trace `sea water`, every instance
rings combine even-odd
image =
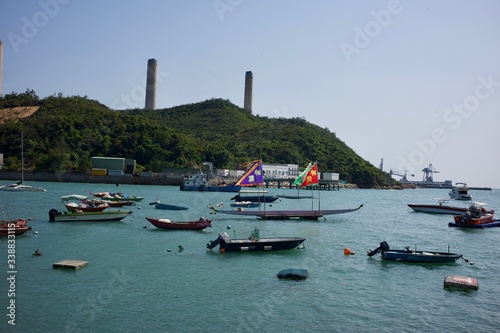
[[[495,332],[500,328],[500,284],[500,228],[466,230],[447,227],[453,216],[416,213],[407,207],[407,203],[433,203],[435,197],[446,197],[448,189],[384,190],[342,189],[338,191],[312,192],[317,199],[280,199],[266,209],[317,209],[319,195],[321,209],[347,209],[365,205],[354,213],[328,216],[317,221],[297,220],[270,221],[211,213],[207,206],[221,203],[228,210],[232,193],[181,192],[178,187],[65,183],[37,183],[46,188],[47,192],[16,193],[0,192],[1,218],[30,218],[31,231],[15,238],[15,267],[9,269],[13,245],[5,238],[0,239],[0,261],[3,277],[0,284],[0,332]],[[134,213],[120,222],[49,222],[48,213],[51,208],[64,210],[60,196],[102,191],[121,192],[126,195],[143,196],[144,200],[136,205],[123,207]],[[231,238],[246,238],[258,226],[261,237],[305,237],[304,248],[278,252],[254,253],[220,253],[217,248],[211,251],[205,245],[225,230]],[[379,255],[369,258],[366,252],[377,247],[384,240],[393,248],[416,247],[421,250],[460,252],[469,262],[461,260],[451,264],[414,264],[382,261]],[[212,219],[213,226],[202,231],[171,231],[157,229],[146,221],[147,216],[181,221],[196,220],[203,216]],[[479,282],[479,291],[454,291],[443,288],[444,278],[450,275],[474,276]],[[488,208],[500,211],[500,190],[471,191],[473,199],[489,203]],[[279,280],[276,273],[287,268],[308,269],[309,277],[301,281]],[[90,265],[78,270],[53,269],[52,264],[65,259],[86,260]],[[186,211],[157,210],[150,204],[158,198],[161,202],[190,206]],[[288,189],[268,189],[270,194],[294,194],[298,192]],[[346,247],[356,254],[343,255]],[[42,256],[31,256],[37,248]],[[454,205],[466,205],[455,200]]]

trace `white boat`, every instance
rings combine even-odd
[[[23,192],[46,192],[45,188],[27,185],[24,184],[24,144],[23,133],[21,133],[21,142],[22,142],[21,146],[22,150],[21,157],[21,181],[12,184],[0,186],[0,190],[2,191]]]
[[[456,183],[454,187],[449,191],[449,195],[451,199],[460,200],[472,200],[472,197],[469,192],[469,188],[468,188],[466,183]]]
[[[491,213],[495,211],[491,210],[487,210],[483,207],[487,205],[486,203],[482,202],[474,202],[469,205],[460,207],[451,205],[447,202],[452,199],[435,199],[438,200],[436,204],[408,204],[408,206],[416,212],[419,212],[435,214],[443,214],[458,215],[463,214],[469,210],[474,210],[473,206],[476,207],[485,213]]]

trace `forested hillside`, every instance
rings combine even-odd
[[[266,163],[294,163],[304,167],[309,161],[317,161],[321,172],[338,172],[341,178],[360,187],[375,187],[393,185],[396,181],[361,158],[332,132],[309,123],[304,118],[269,118],[252,115],[226,100],[216,99],[154,111],[148,110],[133,110],[115,111],[96,101],[80,96],[64,97],[60,94],[40,99],[33,90],[19,94],[9,94],[0,99],[0,109],[28,106],[39,106],[38,111],[24,118],[11,118],[0,124],[0,153],[4,154],[4,170],[19,170],[21,163],[21,132],[24,132],[24,145],[25,167],[37,171],[67,172],[72,171],[84,172],[91,167],[91,156],[121,157],[135,159],[141,170],[161,171],[167,168],[176,168],[200,166],[203,161],[212,162],[216,168],[235,168],[241,163],[261,158]]]

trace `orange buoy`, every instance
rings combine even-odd
[[[225,249],[223,248],[221,248],[220,251],[221,253],[225,253]]]
[[[351,250],[348,248],[344,248],[344,255],[350,255],[351,254]]]

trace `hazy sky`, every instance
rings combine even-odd
[[[154,57],[158,62],[157,109],[217,98],[227,99],[243,108],[245,71],[253,71],[253,114],[270,117],[301,117],[333,132],[359,155],[378,167],[383,157],[385,170],[407,170],[415,174],[414,180],[422,180],[422,169],[430,164],[439,172],[433,175],[436,181],[466,182],[471,186],[491,186],[500,189],[499,164],[500,124],[500,0],[391,1],[316,1],[282,0],[104,1],[46,0],[34,1],[0,0],[0,38],[3,42],[3,93],[22,92],[32,88],[41,97],[55,94],[87,96],[115,109],[143,108],[147,60]]]

